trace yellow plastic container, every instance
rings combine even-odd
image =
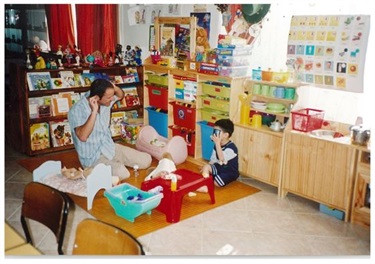
[[[226,98],[230,98],[231,90],[230,92],[230,87],[225,87],[227,86],[213,84],[207,83],[203,83],[202,86],[203,93],[207,94],[212,96]]]
[[[207,108],[202,108],[201,110],[201,114],[202,120],[212,123],[214,123],[218,120],[223,119],[227,119],[229,118],[229,114],[224,112],[219,112],[221,111],[214,110]]]
[[[280,71],[282,72],[273,72],[272,79],[273,82],[282,83],[287,83],[289,78],[290,73],[288,72],[284,72]]]
[[[205,95],[201,97],[201,103],[203,107],[206,107],[211,109],[218,110],[224,112],[229,112],[229,100],[218,99]]]

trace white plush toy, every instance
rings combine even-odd
[[[146,180],[144,181],[150,180],[153,178],[164,176],[176,170],[177,169],[170,154],[171,153],[164,153],[163,156],[163,158],[159,160],[158,165],[158,166],[149,173],[144,180]]]

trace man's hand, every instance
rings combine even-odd
[[[92,96],[94,97],[90,97],[89,100],[89,104],[91,108],[92,112],[93,112],[97,113],[99,108],[98,100],[99,100],[98,96]]]

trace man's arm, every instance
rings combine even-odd
[[[92,132],[94,128],[96,117],[99,107],[98,103],[98,99],[97,95],[92,97],[88,98],[89,102],[89,104],[92,110],[90,115],[85,123],[81,126],[79,126],[75,128],[75,132],[79,140],[85,143]]]
[[[119,100],[123,99],[124,95],[124,94],[123,90],[119,87],[113,84],[114,90],[115,90],[115,94],[118,98],[118,100]]]

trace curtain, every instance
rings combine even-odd
[[[69,4],[48,4],[44,6],[46,7],[46,12],[48,28],[49,37],[50,45],[52,51],[58,51],[58,45],[62,45],[64,48],[68,43],[72,48],[75,43],[75,38],[71,5]]]
[[[114,52],[117,41],[117,5],[113,4],[76,4],[77,35],[78,41],[78,46],[81,50],[83,55],[85,56],[92,53],[97,50],[107,54],[111,51]]]

